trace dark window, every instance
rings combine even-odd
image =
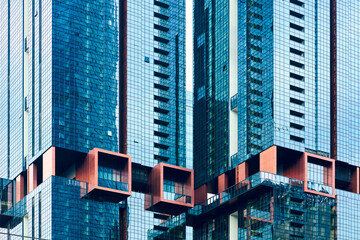
[[[304,39],[303,39],[290,35],[290,40],[298,43],[303,44],[305,43]]]
[[[157,72],[154,72],[154,76],[165,79],[168,79],[169,77],[169,75]]]
[[[169,18],[170,17],[156,12],[154,12],[154,17],[156,17],[164,20],[168,20]]]
[[[290,73],[290,77],[293,78],[297,80],[303,81],[306,79],[302,76],[294,73]]]
[[[168,138],[169,136],[169,134],[157,131],[154,131],[154,135],[157,136],[165,138]]]
[[[169,157],[166,157],[158,155],[154,155],[154,159],[160,161],[168,161],[169,159]]]
[[[162,61],[156,60],[154,60],[154,64],[159,65],[164,67],[168,67],[169,65],[170,64]]]
[[[164,126],[168,126],[169,124],[169,122],[164,121],[156,119],[154,119],[154,123],[160,125]]]
[[[169,99],[167,98],[155,95],[154,97],[154,101],[155,100],[167,103],[169,102]]]
[[[290,10],[290,15],[303,20],[304,19],[304,15],[294,11]]]
[[[169,28],[156,24],[154,24],[154,29],[156,29],[161,31],[168,32],[169,30]]]
[[[262,124],[251,121],[251,126],[257,128],[262,129]]]
[[[302,88],[291,85],[290,86],[290,90],[300,93],[304,93],[306,91]]]
[[[290,28],[292,28],[296,30],[304,32],[304,27],[301,26],[293,23],[290,23]]]
[[[154,3],[154,5],[159,6],[163,8],[167,8],[165,9],[169,8],[169,5],[165,3],[163,3],[159,1],[155,0]]]
[[[296,111],[290,110],[290,115],[295,116],[300,118],[304,118],[305,114],[301,113]]]
[[[164,150],[168,150],[169,148],[169,146],[167,145],[162,144],[158,143],[154,143],[154,147],[159,148]]]
[[[161,90],[168,91],[169,89],[169,87],[159,84],[156,84],[155,82],[154,87]]]
[[[158,113],[167,114],[169,113],[169,111],[165,109],[154,107],[154,111]]]
[[[161,37],[155,36],[154,35],[154,40],[162,43],[168,44],[169,42],[169,40]]]
[[[303,130],[306,128],[303,126],[298,124],[292,123],[290,123],[290,127],[298,130]]]
[[[304,69],[305,68],[304,64],[291,60],[290,61],[290,65],[300,68]]]
[[[170,53],[168,51],[157,48],[154,48],[154,52],[157,53],[164,55],[166,55],[166,56]]]
[[[297,0],[290,0],[290,3],[294,4],[301,7],[304,7],[304,2]]]
[[[290,98],[290,102],[298,105],[304,106],[305,104],[305,102],[304,101],[293,98]]]
[[[290,48],[290,53],[296,54],[296,55],[300,56],[304,56],[304,52],[293,48]]]
[[[303,138],[291,135],[290,136],[290,140],[292,140],[297,142],[304,143],[305,139]]]

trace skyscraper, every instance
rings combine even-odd
[[[195,207],[189,211],[195,238],[213,239],[358,239],[358,231],[350,227],[359,219],[357,211],[350,213],[348,209],[358,209],[359,180],[358,147],[358,100],[359,82],[357,66],[359,59],[359,32],[358,19],[359,1],[343,0],[312,1],[308,0],[261,0],[227,1],[201,0],[194,2],[194,116],[194,160],[195,182]]]
[[[152,1],[129,0],[125,1],[42,1],[1,1],[0,57],[2,64],[0,70],[0,113],[0,150],[1,204],[0,219],[2,236],[26,236],[37,239],[146,239],[153,229],[165,229],[158,225],[193,206],[193,172],[187,168],[186,158],[185,31],[185,1],[160,0]],[[185,236],[185,223],[178,222],[176,234]]]

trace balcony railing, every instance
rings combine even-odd
[[[191,196],[177,193],[169,192],[164,191],[163,196],[164,199],[179,202],[189,204],[191,204]]]
[[[271,186],[276,185],[288,185],[298,191],[303,191],[303,181],[273,174],[265,172],[259,172],[246,179],[232,186],[224,191],[217,194],[207,199],[200,204],[189,210],[188,213],[191,215],[200,215],[204,213],[208,212],[230,200],[243,194],[261,185]]]
[[[115,181],[110,180],[106,179],[103,179],[99,178],[98,181],[98,185],[102,187],[113,189],[119,190],[122,191],[128,191],[129,187],[129,184],[127,183]]]
[[[330,194],[330,195],[333,194],[333,188],[330,186],[325,185],[323,184],[310,181],[308,181],[308,189],[311,190],[323,193]]]

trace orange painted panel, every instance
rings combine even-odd
[[[259,170],[265,172],[274,173],[272,174],[277,174],[277,147],[275,146],[273,146],[269,148],[260,153],[259,164]]]
[[[244,162],[235,167],[235,179],[236,183],[238,183],[244,180],[249,177],[248,169],[248,165],[247,162]]]
[[[55,147],[52,147],[46,151],[43,155],[43,181],[44,181],[51,176],[55,176]]]
[[[28,192],[30,192],[34,190],[37,186],[37,167],[33,162],[28,168]]]
[[[25,181],[24,176],[20,175],[19,174],[16,178],[16,203],[18,202],[24,197],[25,193],[24,190],[25,192]]]
[[[222,192],[228,188],[228,179],[226,174],[224,173],[219,176],[218,177],[218,191],[219,193]]]

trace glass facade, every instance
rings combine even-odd
[[[25,197],[20,196],[26,207],[19,223],[12,219],[10,234],[22,236],[25,228],[33,239],[120,239],[148,239],[150,230],[162,223],[164,216],[144,209],[145,197],[148,193],[147,176],[152,167],[161,162],[192,168],[192,149],[186,149],[186,144],[192,144],[192,126],[186,126],[186,121],[192,121],[192,96],[188,101],[185,89],[185,0],[164,0],[90,1],[30,0],[26,1],[6,1],[0,3],[1,20],[0,47],[0,58],[3,63],[0,68],[0,82],[3,87],[0,91],[0,164],[6,167],[0,168],[0,177],[10,179],[21,176],[25,178]],[[122,151],[131,156],[131,160],[143,173],[140,185],[135,186],[131,195],[119,205],[97,199],[89,192],[90,199],[79,195],[80,188],[75,179],[82,157],[95,148],[116,152]],[[128,192],[131,186],[129,182],[123,182],[122,169],[99,162],[97,172],[97,187]],[[176,236],[182,239],[191,234],[191,229],[182,222],[177,220]],[[46,166],[45,155],[50,147],[56,147],[56,165]],[[70,180],[54,177],[43,179],[43,172],[53,167],[53,175],[67,176]],[[35,190],[27,189],[27,180],[37,182]],[[177,192],[171,198],[182,201]],[[31,165],[35,170],[30,174],[27,170]],[[10,200],[15,203],[15,196]],[[1,231],[7,233],[6,228]]]
[[[257,199],[249,200],[255,207],[243,206],[241,217],[239,212],[220,212],[216,217],[204,215],[203,225],[194,225],[194,236],[203,239],[335,239],[355,238],[351,229],[358,221],[348,218],[357,219],[354,214],[346,214],[346,209],[357,208],[356,197],[359,193],[358,128],[358,90],[359,31],[358,22],[359,2],[350,0],[324,1],[300,0],[235,0],[226,2],[203,0],[194,2],[194,117],[194,155],[195,189],[204,201],[193,207],[196,212],[210,199],[218,204],[213,209],[220,209],[229,196],[233,196],[237,182],[260,171],[296,178],[303,181],[302,200],[288,199],[283,189],[268,193],[264,191]],[[289,204],[303,205],[300,216],[298,210],[289,210]],[[274,222],[269,222],[269,205],[273,202]],[[252,218],[246,216],[247,212],[254,214]],[[223,108],[217,108],[221,103]],[[337,237],[333,231],[338,231]],[[332,223],[337,219],[337,224]]]
[[[229,1],[202,0],[198,1],[194,1],[194,100],[194,112],[196,116],[194,120],[194,169],[197,173],[195,180],[195,186],[198,186],[210,180],[214,177],[224,172],[229,166],[229,145],[228,141],[229,135],[228,122],[229,108],[228,104],[229,96],[229,26],[228,18],[229,14]]]
[[[337,80],[336,84],[337,88],[336,94],[337,98],[337,159],[355,166],[360,166],[359,155],[359,149],[360,139],[357,133],[359,126],[359,114],[360,100],[358,94],[360,87],[359,83],[360,75],[357,67],[360,59],[360,54],[358,50],[359,46],[360,28],[358,23],[359,19],[358,13],[360,9],[360,5],[359,1],[343,0],[336,3],[336,29],[337,33],[336,38],[337,49],[336,54],[336,76]]]

